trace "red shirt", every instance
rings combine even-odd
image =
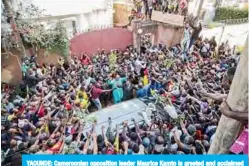
[[[68,111],[71,110],[72,106],[70,103],[65,101],[64,104],[65,107],[67,111],[68,109]]]
[[[18,113],[21,114],[23,113],[26,107],[26,105],[24,103]]]
[[[99,97],[103,91],[102,89],[98,88],[95,86],[93,86],[91,93],[92,99],[96,99],[99,98]]]
[[[197,130],[196,133],[196,135],[195,135],[198,140],[202,140],[203,138],[203,136],[201,130]]]
[[[39,118],[44,117],[45,113],[45,111],[43,105],[42,105],[39,110],[38,113],[38,117],[41,117]]]
[[[90,63],[90,59],[87,57],[81,59],[81,63],[84,65],[89,65]]]
[[[144,71],[144,75],[148,75],[148,70],[147,67]]]
[[[177,97],[173,96],[171,98],[172,103],[175,103],[176,102],[176,98]]]

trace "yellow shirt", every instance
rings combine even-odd
[[[10,115],[9,114],[8,119],[10,122],[14,117],[15,119],[15,115]]]
[[[77,93],[77,98],[78,100],[80,95],[84,97],[82,98],[88,100],[88,97],[86,92],[84,91],[79,90]]]
[[[149,84],[148,76],[146,74],[143,78],[143,85],[145,86]]]
[[[77,95],[75,103],[78,104],[79,103],[80,104],[80,108],[84,108],[83,109],[87,108],[88,104],[88,97],[86,92],[84,91],[80,91],[80,89],[77,93]],[[80,95],[84,97],[83,98],[79,98]]]
[[[118,152],[119,152],[119,137],[116,137],[115,140],[114,145],[115,147],[115,151]]]

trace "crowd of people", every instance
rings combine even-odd
[[[2,87],[1,132],[2,159],[5,163],[16,161],[15,157],[22,153],[37,154],[144,154],[206,154],[214,137],[220,116],[228,110],[218,108],[228,93],[239,59],[240,54],[233,52],[229,45],[222,44],[218,46],[214,37],[209,40],[199,36],[201,24],[199,29],[193,26],[193,31],[190,35],[187,42],[170,47],[162,45],[155,46],[146,44],[140,53],[132,46],[128,46],[126,50],[111,50],[109,54],[106,50],[100,50],[91,58],[84,53],[80,56],[71,56],[70,61],[60,57],[57,65],[37,64],[35,56],[24,59],[22,64],[23,80],[18,88],[19,92],[7,86]],[[178,114],[185,118],[179,118],[179,123],[172,123],[165,121],[155,122],[149,121],[145,111],[140,113],[146,122],[142,126],[137,123],[136,119],[131,119],[136,128],[131,128],[127,120],[120,125],[113,126],[111,116],[108,120],[109,126],[102,126],[102,132],[97,134],[95,128],[98,123],[98,119],[93,121],[91,130],[83,134],[85,124],[84,117],[91,112],[99,110],[112,104],[116,104],[134,98],[142,98],[151,97],[154,92],[166,97],[174,104],[179,105]],[[223,102],[223,107],[226,108],[227,104]],[[191,28],[186,25],[186,29]]]
[[[135,12],[138,18],[143,18],[147,20],[150,19],[151,21],[151,18],[153,10],[158,11],[160,11],[164,13],[179,14],[185,16],[187,15],[188,7],[188,0],[134,0],[134,4],[136,8],[132,11]]]

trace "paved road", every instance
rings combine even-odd
[[[227,39],[231,45],[233,45],[244,46],[246,39],[248,35],[248,27],[249,23],[244,23],[246,24],[232,25],[226,25],[223,32],[222,39],[221,36],[223,27],[219,27],[211,29],[203,29],[201,33],[202,36],[205,37],[210,38],[213,36],[217,37],[216,38],[216,41],[219,42],[221,38],[221,42],[225,42]]]
[[[243,23],[245,24],[233,25],[227,25],[224,30],[221,41],[223,42],[227,40],[229,40],[232,46],[233,45],[244,46],[248,33],[248,27],[249,23]],[[203,37],[211,38],[212,36],[216,36],[216,41],[219,42],[221,37],[222,31],[222,27],[216,27],[218,28],[208,29],[203,29],[202,33]],[[199,0],[193,0],[189,5],[189,12],[192,13],[196,14],[197,9],[198,7],[198,3],[195,2]],[[202,8],[205,9],[211,6],[213,4],[206,0],[204,3]]]

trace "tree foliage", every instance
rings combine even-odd
[[[36,49],[37,50],[41,48],[42,48],[48,51],[57,52],[64,56],[67,56],[69,51],[69,45],[68,47],[69,41],[67,35],[67,31],[66,29],[61,22],[58,22],[49,28],[48,29],[44,23],[41,19],[44,14],[44,10],[39,9],[39,8],[32,4],[28,5],[20,3],[15,11],[13,11],[14,17],[16,22],[16,26],[22,38],[25,47],[32,47]],[[13,40],[11,31],[6,31],[6,27],[4,27],[3,31],[7,33],[2,33],[2,37],[4,37],[8,42],[6,43],[11,43],[11,44],[15,43],[14,38]],[[2,23],[8,24],[9,23],[8,16],[7,16],[5,11],[3,11],[2,16]]]
[[[215,21],[225,20],[230,19],[239,19],[248,18],[248,9],[242,9],[231,7],[220,7],[222,8],[217,8],[216,10],[215,17]]]
[[[109,66],[111,71],[114,71],[115,69],[115,68],[117,61],[117,56],[114,52],[110,52],[112,53],[108,56],[109,58]]]

